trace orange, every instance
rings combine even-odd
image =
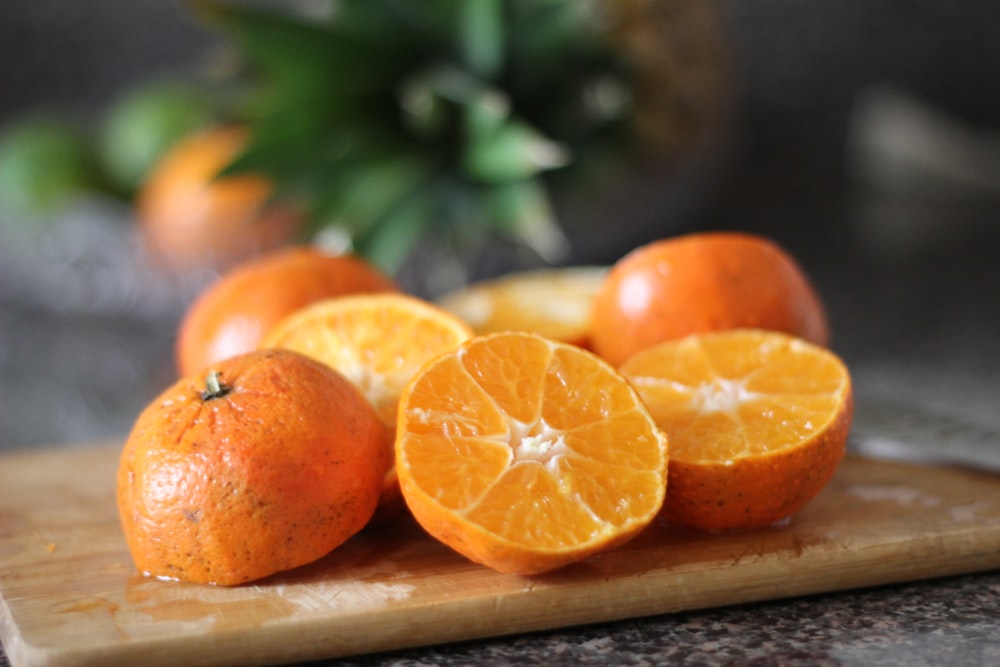
[[[261,343],[262,347],[280,347],[303,353],[340,371],[358,388],[374,407],[389,429],[395,431],[398,401],[406,384],[426,362],[472,336],[472,330],[464,321],[424,300],[401,294],[381,294],[346,296],[317,302],[293,313],[276,325]],[[380,507],[397,508],[401,502],[394,467],[386,475]]]
[[[691,336],[680,340],[665,342],[634,355],[620,370],[635,385],[654,418],[670,437],[669,490],[663,513],[670,521],[701,529],[714,530],[765,526],[794,515],[823,489],[843,456],[853,411],[852,385],[847,368],[833,352],[782,333],[759,330],[732,330]]]
[[[225,358],[257,349],[267,331],[290,313],[315,301],[348,294],[398,290],[395,283],[363,259],[349,255],[330,255],[314,248],[296,247],[278,250],[233,268],[204,290],[189,307],[179,325],[176,344],[176,357],[179,374],[183,376],[201,372],[208,365]]]
[[[594,299],[591,314],[593,350],[618,366],[636,352],[662,341],[680,338],[689,334],[737,328],[760,328],[785,332],[824,346],[828,344],[829,332],[824,307],[804,271],[786,251],[770,240],[756,235],[728,232],[707,232],[656,241],[636,249],[615,263]]]
[[[148,575],[200,583],[237,585],[311,562],[340,545],[365,525],[375,510],[384,474],[390,462],[386,440],[390,436],[370,405],[348,381],[331,368],[288,350],[252,352],[217,364],[209,375],[182,379],[152,402],[139,416],[123,448],[117,478],[117,500],[123,531],[137,568]]]
[[[173,272],[182,272],[202,268],[225,269],[236,263],[289,242],[298,227],[300,216],[290,205],[272,203],[273,184],[262,175],[248,174],[217,178],[218,174],[243,150],[248,140],[248,133],[242,127],[216,127],[190,135],[174,145],[153,167],[137,195],[137,217],[143,237],[154,259]]]
[[[403,496],[414,517],[428,533],[472,560],[502,572],[530,575],[552,570],[624,543],[650,523],[661,509],[667,485],[667,441],[633,388],[613,367],[584,349],[527,332],[504,332],[476,337],[430,362],[418,372],[401,395],[396,438],[396,467]]]
[[[533,331],[546,337],[588,347],[590,325],[589,316],[592,300],[602,283],[607,270],[603,267],[575,266],[518,272],[478,282],[445,295],[437,301],[441,306],[466,320],[477,334],[483,334],[509,330]]]

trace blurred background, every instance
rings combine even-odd
[[[1000,398],[1000,48],[1000,6],[983,0],[898,0],[809,3],[792,0],[716,0],[692,5],[681,1],[662,37],[676,72],[695,72],[683,112],[706,121],[678,159],[623,186],[585,214],[568,207],[568,214],[589,218],[566,230],[570,250],[558,263],[609,264],[634,245],[661,237],[703,229],[741,229],[771,236],[797,256],[828,305],[836,349],[853,369],[859,397],[916,403],[998,428]],[[0,450],[124,437],[139,410],[174,378],[173,339],[179,316],[212,271],[167,275],[152,269],[133,232],[134,212],[119,200],[81,200],[43,224],[6,213],[0,222]],[[85,120],[100,118],[124,92],[142,82],[230,68],[219,31],[198,18],[187,3],[35,0],[0,3],[0,129],[43,109]],[[510,267],[486,263],[472,277],[486,276]]]

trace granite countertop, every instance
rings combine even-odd
[[[311,665],[383,665],[400,667],[422,665],[654,665],[823,665],[849,667],[948,665],[956,667],[1000,664],[1000,572],[941,580],[647,618],[504,639],[321,662]]]

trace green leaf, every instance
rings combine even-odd
[[[359,39],[380,45],[383,49],[393,53],[420,51],[426,54],[446,54],[450,45],[455,18],[468,0],[438,0],[415,2],[411,0],[340,0],[335,6],[333,21],[340,28]],[[386,39],[386,35],[392,35],[392,39]]]
[[[403,64],[383,40],[374,41],[338,28],[335,22],[325,22],[285,12],[247,6],[239,6],[202,0],[195,5],[205,18],[233,36],[240,47],[240,53],[265,75],[274,95],[281,96],[297,94],[317,99],[339,95],[354,95],[386,88],[398,74]]]
[[[350,230],[356,234],[363,234],[392,214],[393,210],[420,191],[432,177],[432,168],[427,163],[407,156],[357,163],[345,177],[341,195],[336,201],[332,201],[328,211],[331,221]]]
[[[252,138],[246,149],[219,174],[224,176],[250,172],[266,172],[273,176],[279,176],[314,162],[318,152],[331,149],[323,145],[335,140],[336,134],[327,128],[322,135],[316,134],[310,125],[261,123],[253,126]]]
[[[448,105],[430,89],[418,81],[404,83],[400,90],[399,105],[403,112],[404,122],[409,129],[417,136],[424,139],[437,137],[445,133],[449,125],[449,116]]]
[[[505,46],[504,6],[502,0],[470,0],[461,5],[458,25],[460,49],[472,73],[485,80],[491,80],[498,76],[503,66]]]
[[[468,143],[464,157],[464,165],[471,177],[493,183],[514,181],[532,177],[541,172],[566,165],[570,159],[565,147],[548,139],[528,125],[516,119],[509,119],[487,132],[476,132],[474,126],[467,136]],[[476,114],[474,109],[469,114]]]
[[[276,78],[297,80],[301,78],[321,79],[326,73],[336,52],[329,27],[311,23],[286,13],[261,8],[243,7],[208,1],[201,1],[194,4],[201,17],[232,35],[240,45],[242,55],[255,65],[262,68]]]
[[[515,0],[512,4],[515,10],[511,12],[510,31],[519,38],[512,42],[512,53],[527,62],[536,61],[542,66],[551,59],[562,60],[569,54],[576,54],[582,49],[589,49],[602,41],[599,34],[600,13],[606,9],[601,8],[602,2],[594,0]]]
[[[415,196],[399,202],[363,234],[359,235],[355,241],[355,250],[364,256],[388,273],[395,275],[429,228],[432,218],[432,198],[425,193],[415,193]]]
[[[464,70],[450,63],[437,63],[429,67],[418,71],[411,79],[412,84],[421,86],[441,97],[455,103],[462,104],[467,104],[483,91],[485,87],[483,83]]]
[[[497,186],[491,189],[489,194],[488,205],[500,230],[529,247],[545,261],[552,263],[562,260],[569,251],[569,243],[557,222],[546,189],[537,181],[531,180]]]
[[[465,117],[466,131],[473,141],[481,140],[485,141],[490,139],[497,133],[503,131],[504,124],[509,122],[510,116],[510,101],[506,94],[499,90],[491,88],[484,88],[469,96],[465,104]]]
[[[605,101],[593,93],[616,92],[622,87],[628,88],[628,68],[608,37],[603,31],[600,13],[607,10],[603,3],[592,0],[539,0],[534,2],[515,2],[519,10],[512,13],[510,30],[519,37],[510,46],[508,74],[504,82],[511,97],[516,100],[519,114],[531,119],[533,124],[552,138],[575,145],[586,138],[608,120]]]

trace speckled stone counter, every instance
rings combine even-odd
[[[860,667],[898,666],[903,667],[980,667],[1000,664],[1000,571],[802,598],[667,615],[526,635],[334,660],[303,663],[303,667],[347,666],[492,665],[776,665]],[[0,657],[2,667],[11,667],[5,657]]]
[[[954,667],[1000,665],[1000,571],[982,574],[849,592],[647,618],[540,634],[318,663],[310,665],[381,665],[402,667],[420,665],[803,665],[852,667],[894,665],[913,667],[946,665]]]
[[[1000,664],[1000,573],[993,573],[854,592],[655,617],[529,636],[311,664],[315,665],[524,665],[651,665],[656,664],[711,665],[838,665],[842,666],[897,665],[915,667],[923,665],[978,666]]]

